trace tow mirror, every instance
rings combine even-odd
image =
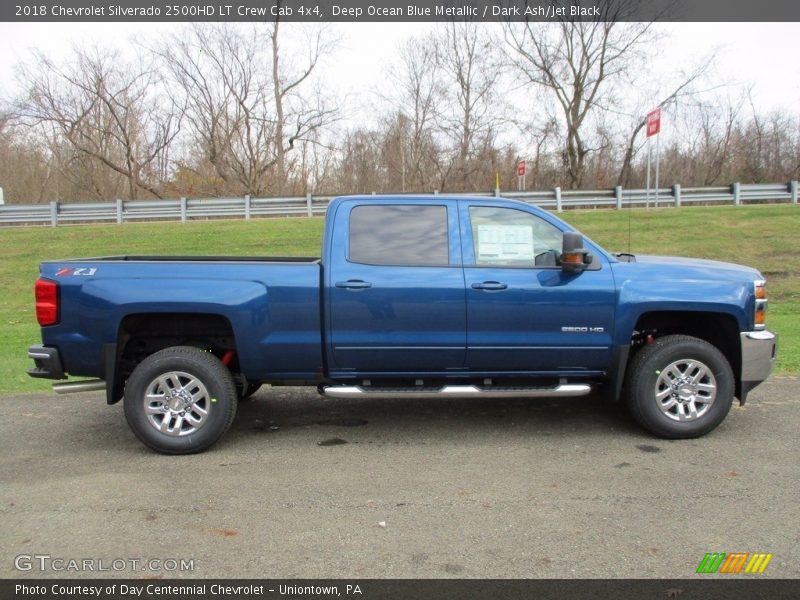
[[[570,273],[579,273],[585,270],[588,265],[592,262],[593,257],[586,248],[583,247],[583,239],[581,234],[577,233],[568,232],[563,234],[561,261],[562,271]]]

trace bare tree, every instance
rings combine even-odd
[[[340,156],[336,168],[336,175],[328,183],[330,191],[334,193],[342,193],[346,191],[352,193],[385,192],[388,178],[385,166],[389,156],[382,151],[382,142],[386,140],[379,132],[371,131],[362,128],[346,132],[340,148]],[[384,160],[377,158],[382,156]]]
[[[258,53],[258,40],[254,30],[245,33],[229,25],[206,26],[197,24],[187,31],[175,35],[158,50],[169,69],[177,92],[184,93],[187,121],[190,125],[190,159],[182,161],[182,168],[200,171],[205,160],[210,165],[215,176],[226,184],[221,188],[213,186],[214,177],[209,177],[213,187],[206,193],[260,193],[267,170],[271,166],[269,149],[274,132],[274,124],[266,118],[267,95],[265,79],[261,77]]]
[[[701,140],[701,152],[703,168],[702,179],[702,185],[711,185],[719,181],[726,163],[730,162],[730,155],[729,151],[737,124],[738,116],[742,108],[744,98],[733,101],[730,101],[724,105],[716,105],[700,104],[697,109],[697,118],[699,122],[699,133]]]
[[[400,191],[431,189],[438,152],[434,139],[436,108],[442,100],[442,89],[438,73],[436,41],[434,37],[427,35],[411,38],[401,46],[398,53],[399,61],[390,68],[387,78],[389,82],[388,94],[382,94],[390,109],[386,125],[387,135],[395,139],[385,150],[392,161],[399,161]]]
[[[639,0],[610,0],[602,5],[601,14],[595,21],[577,21],[566,18],[555,24],[534,22],[510,23],[505,28],[510,63],[531,85],[544,87],[555,97],[565,129],[564,153],[569,187],[576,188],[582,184],[585,160],[593,150],[588,141],[586,127],[595,112],[601,108],[613,89],[613,83],[625,73],[639,48],[646,42],[652,23],[624,22]]]
[[[431,34],[411,38],[400,47],[379,91],[385,102],[371,102],[344,127],[334,130],[339,113],[321,87],[327,74],[321,66],[333,43],[327,30],[291,23],[194,25],[134,58],[107,49],[77,49],[56,61],[38,53],[20,70],[24,93],[12,106],[0,101],[0,182],[9,201],[33,202],[124,197],[300,194],[324,189],[327,193],[421,191],[437,189],[488,190],[497,171],[508,188],[518,159],[529,159],[529,186],[609,186],[645,176],[640,154],[645,109],[659,104],[667,109],[676,134],[662,141],[661,172],[663,180],[692,185],[738,181],[783,181],[800,175],[800,119],[783,114],[758,112],[753,100],[745,117],[743,101],[700,87],[709,60],[661,85],[639,74],[659,46],[646,44],[660,33],[649,24],[626,23],[624,11],[640,0],[610,0],[598,22],[519,23],[505,25],[506,52],[492,38],[492,25],[448,22]],[[527,110],[505,108],[522,92]]]
[[[8,112],[0,127],[0,183],[4,188],[7,201],[15,203],[29,203],[36,204],[60,199],[65,192],[70,197],[98,197],[87,192],[87,184],[92,178],[84,176],[72,186],[66,179],[65,171],[62,167],[62,154],[68,154],[73,157],[77,154],[76,150],[59,136],[55,136],[56,142],[42,134],[42,131],[22,125]]]
[[[4,110],[0,109],[0,135],[3,135],[6,131],[10,123],[12,116],[11,111],[7,109]]]
[[[183,93],[187,107],[187,119],[191,127],[193,149],[199,152],[204,160],[185,160],[182,166],[202,173],[202,162],[207,161],[216,177],[224,182],[224,189],[214,191],[257,194],[285,192],[291,167],[287,158],[302,143],[317,143],[319,130],[335,120],[337,109],[327,104],[325,95],[318,89],[312,89],[309,84],[322,56],[332,48],[324,30],[308,30],[304,56],[293,55],[298,64],[284,58],[281,42],[285,25],[276,22],[260,26],[238,27],[227,24],[195,25],[185,32],[174,36],[155,51],[167,64],[177,88]]]
[[[733,136],[729,149],[732,161],[731,168],[741,175],[742,180],[756,182],[775,181],[796,177],[796,161],[794,153],[798,146],[797,129],[797,121],[784,113],[775,111],[768,114],[762,114],[757,111],[752,90],[748,90],[747,99],[751,113],[748,120],[740,124]]]
[[[694,84],[704,76],[714,60],[713,54],[686,74],[667,92],[660,96],[654,105],[666,110],[678,106],[681,101],[695,97],[698,91],[693,88]],[[616,180],[616,185],[625,185],[630,179],[632,163],[637,151],[637,142],[639,135],[646,125],[646,118],[643,102],[639,102],[635,111],[636,115],[632,129],[625,145],[625,150]],[[652,99],[653,94],[646,94]]]
[[[556,186],[558,182],[555,176],[552,156],[549,149],[553,141],[557,138],[558,124],[555,119],[548,119],[540,123],[517,124],[524,139],[529,139],[533,141],[530,147],[531,154],[526,155],[530,165],[530,189]],[[512,168],[516,168],[516,161]]]
[[[305,85],[317,68],[321,58],[333,50],[338,40],[330,37],[325,29],[313,29],[305,28],[301,31],[306,34],[305,45],[305,53],[299,65],[285,58],[281,47],[282,31],[286,26],[278,20],[268,26],[268,34],[272,51],[272,90],[275,109],[275,142],[276,176],[281,185],[285,185],[288,176],[286,160],[287,154],[295,148],[295,144],[302,142],[312,142],[316,143],[320,130],[337,118],[338,108],[330,105],[326,102],[326,94],[320,89],[308,89]]]
[[[499,122],[499,95],[495,88],[500,76],[500,70],[494,59],[492,49],[498,45],[489,35],[485,26],[471,22],[452,22],[440,28],[436,47],[440,78],[443,84],[443,102],[436,107],[438,127],[448,140],[452,155],[447,172],[452,168],[455,184],[459,189],[466,190],[476,183],[472,179],[481,166],[476,159],[478,153],[487,146],[493,145],[496,128]],[[441,182],[442,189],[448,187],[446,179]]]
[[[43,54],[36,53],[31,64],[21,72],[26,94],[19,104],[19,112],[28,123],[46,128],[50,128],[79,152],[126,178],[129,198],[137,198],[141,189],[157,197],[162,197],[157,187],[160,174],[152,171],[179,131],[180,112],[174,104],[154,93],[161,81],[157,70],[144,62],[134,63],[123,61],[116,51],[98,48],[89,49],[74,48],[70,62],[59,64]]]

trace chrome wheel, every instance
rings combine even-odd
[[[735,391],[735,378],[730,364],[722,351],[705,340],[681,334],[660,336],[643,347],[631,358],[626,375],[625,386],[625,398],[632,415],[643,427],[654,434],[667,439],[683,439],[694,438],[707,434],[721,424],[731,408]]]
[[[664,415],[675,421],[691,421],[701,418],[710,408],[717,397],[717,383],[713,373],[710,368],[699,360],[691,359],[676,360],[659,372],[655,385],[655,397],[659,408]]]
[[[144,397],[144,408],[148,423],[159,432],[172,436],[184,436],[195,433],[205,424],[211,410],[212,399],[205,385],[193,375],[180,371],[172,371],[160,375],[148,384]]]
[[[152,449],[168,454],[189,454],[203,451],[216,442],[229,428],[235,417],[237,405],[235,384],[229,369],[212,353],[190,346],[174,346],[163,349],[148,356],[137,365],[126,381],[124,399],[125,417],[132,430],[143,443]]]

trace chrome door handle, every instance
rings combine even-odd
[[[488,281],[480,283],[474,283],[471,285],[472,289],[490,291],[499,291],[507,289],[508,285],[500,282],[494,281]]]
[[[343,289],[354,289],[352,290],[365,289],[369,288],[373,285],[369,282],[367,282],[360,280],[348,280],[348,281],[335,282],[335,287]]]

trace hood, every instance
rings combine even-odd
[[[763,279],[761,273],[756,269],[748,266],[713,260],[693,258],[649,255],[636,255],[636,262],[630,264],[639,264],[643,266],[652,265],[656,268],[663,268],[670,271],[683,271],[688,276],[694,276],[712,279],[725,279],[733,277],[737,279],[744,279],[748,280]]]

